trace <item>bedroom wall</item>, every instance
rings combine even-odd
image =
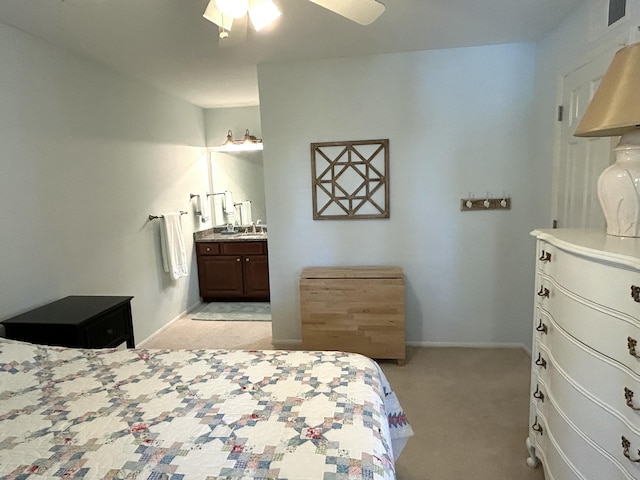
[[[218,147],[224,142],[228,130],[232,130],[234,139],[238,140],[243,137],[246,129],[250,130],[251,135],[261,138],[262,134],[260,118],[260,106],[250,106],[247,107],[213,108],[204,110],[206,143],[207,147]]]
[[[530,345],[533,296],[534,243],[528,233],[548,219],[547,200],[540,195],[538,182],[542,177],[532,151],[529,131],[534,100],[535,44],[512,44],[259,66],[260,112],[264,142],[265,179],[270,241],[270,264],[274,341],[290,345],[300,341],[298,278],[303,267],[314,265],[398,265],[404,268],[406,283],[406,329],[408,343],[427,345]],[[313,142],[388,138],[390,142],[390,219],[313,221],[309,145]],[[512,211],[460,212],[460,199],[470,194],[480,197],[488,194],[512,196]]]
[[[205,132],[202,110],[147,86],[118,75],[111,71],[73,56],[38,39],[5,25],[0,25],[0,143],[0,270],[0,320],[67,295],[132,295],[135,338],[140,342],[199,300],[192,234],[200,225],[194,216],[189,197],[190,190],[206,190]],[[187,250],[191,258],[192,276],[173,282],[162,270],[159,248],[159,221],[149,221],[147,215],[186,209],[190,214],[182,217]]]

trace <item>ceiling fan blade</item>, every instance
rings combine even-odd
[[[362,25],[368,25],[374,22],[385,10],[385,5],[375,0],[309,0],[312,2]]]
[[[233,28],[228,31],[228,36],[225,38],[219,38],[219,47],[226,48],[236,46],[242,44],[246,41],[247,37],[247,31],[248,25],[247,16],[245,16],[235,19],[233,23]]]

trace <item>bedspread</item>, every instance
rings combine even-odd
[[[0,339],[0,475],[6,478],[165,479],[197,478],[322,480],[395,479],[392,441],[413,434],[397,401],[377,364],[362,355],[332,352],[197,350],[88,350],[41,346]]]

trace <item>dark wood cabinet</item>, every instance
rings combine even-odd
[[[196,247],[200,294],[204,301],[227,300],[246,300],[269,301],[269,276],[267,246],[266,241],[251,242],[247,241],[241,242],[204,242],[196,243]]]
[[[46,345],[85,348],[99,348],[116,347],[126,342],[128,348],[135,348],[130,300],[134,297],[126,296],[69,296],[0,322],[5,328],[6,337],[11,339]]]

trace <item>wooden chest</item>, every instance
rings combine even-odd
[[[303,348],[310,350],[335,350],[359,353],[375,359],[394,359],[403,365],[405,360],[404,276],[401,267],[372,267],[308,267],[303,270],[300,277],[300,293]]]

